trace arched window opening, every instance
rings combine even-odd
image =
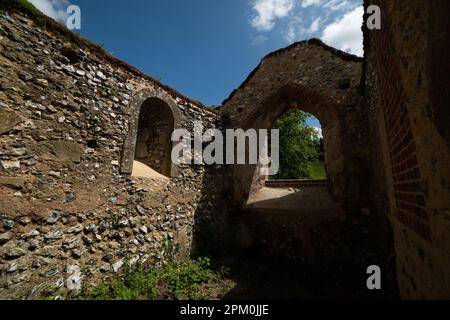
[[[138,129],[136,139],[135,153],[133,167],[133,171],[132,175],[138,177],[157,177],[162,175],[170,178],[172,169],[171,154],[172,147],[171,136],[174,129],[174,117],[171,109],[163,100],[156,98],[148,98],[142,105],[140,111]]]

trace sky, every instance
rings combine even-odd
[[[313,38],[317,38],[334,47],[359,56],[363,56],[361,26],[363,13],[362,0],[162,0],[29,0],[39,9],[56,20],[64,23],[66,18],[66,10],[69,5],[78,5],[81,10],[81,28],[78,32],[84,37],[100,44],[115,56],[131,64],[153,77],[160,78],[162,82],[176,89],[185,95],[201,101],[206,105],[219,105],[233,90],[239,86],[265,55],[298,41]],[[312,124],[319,127],[318,120],[312,120]]]

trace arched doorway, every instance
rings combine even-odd
[[[324,164],[326,167],[326,172],[327,180],[324,184],[328,186],[330,192],[336,200],[344,200],[347,192],[346,187],[346,178],[349,176],[345,166],[351,162],[351,153],[346,150],[345,146],[353,143],[347,140],[344,133],[343,122],[340,115],[342,110],[326,97],[317,95],[308,88],[293,85],[283,87],[270,96],[262,103],[255,108],[254,117],[250,117],[248,123],[245,123],[245,128],[265,129],[270,130],[276,121],[284,114],[292,110],[300,110],[312,115],[320,122],[323,139],[323,143],[327,151],[324,155]],[[265,186],[270,177],[261,175],[260,165],[246,165],[244,166],[235,166],[234,171],[235,185],[234,189],[237,197],[241,204],[245,204],[252,195]]]

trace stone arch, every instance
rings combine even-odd
[[[268,55],[237,90],[225,101],[222,111],[230,120],[230,127],[248,129],[270,129],[274,121],[282,114],[290,109],[297,108],[314,115],[321,122],[325,143],[327,173],[331,183],[331,190],[335,198],[343,202],[348,202],[350,198],[358,198],[352,193],[357,192],[361,182],[360,172],[357,155],[361,148],[357,138],[368,130],[364,122],[359,119],[362,98],[358,93],[362,70],[361,59],[336,50],[327,46],[318,40],[311,40],[296,44]],[[241,205],[245,204],[249,197],[263,186],[266,178],[259,175],[258,166],[244,165],[237,165],[233,167],[232,181],[234,197]]]
[[[333,167],[340,161],[332,156],[341,156],[343,152],[342,149],[342,141],[332,138],[341,135],[341,125],[336,121],[338,116],[337,107],[334,103],[326,98],[319,95],[311,89],[297,85],[289,85],[281,88],[276,93],[272,95],[258,108],[253,116],[253,122],[248,124],[248,127],[263,129],[271,129],[275,121],[286,112],[292,109],[299,109],[312,115],[318,119],[321,124],[323,132],[325,149],[329,150],[326,154],[326,164],[331,170],[331,181],[335,178],[340,169]],[[323,106],[328,106],[327,110]]]
[[[291,109],[299,109],[313,115],[321,122],[325,148],[327,151],[325,154],[325,164],[331,192],[337,198],[343,197],[343,193],[342,186],[345,182],[343,180],[344,165],[346,160],[342,140],[337,138],[342,136],[342,124],[338,121],[339,116],[338,107],[327,99],[318,95],[314,91],[304,87],[292,85],[282,87],[274,94],[268,97],[255,111],[245,128],[264,129],[270,130],[275,120]],[[260,176],[260,166],[235,166],[235,177],[238,179],[237,184],[244,189],[234,188],[239,194],[248,196],[264,186],[264,184],[268,177]],[[324,106],[328,107],[326,110]]]
[[[171,134],[173,130],[180,127],[181,116],[177,104],[171,96],[159,88],[149,88],[138,92],[130,104],[130,117],[128,134],[124,145],[121,164],[121,172],[124,174],[132,174],[135,158],[141,159],[143,163],[155,169],[160,173],[169,177],[174,177],[177,173],[177,166],[173,164],[170,158],[173,144],[171,140]],[[152,149],[153,153],[149,153],[148,149]],[[147,122],[148,126],[144,126]]]

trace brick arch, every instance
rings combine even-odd
[[[362,97],[358,94],[362,68],[362,59],[340,52],[325,45],[318,40],[298,43],[268,55],[243,83],[225,102],[222,112],[230,119],[229,127],[248,129],[269,129],[277,118],[290,109],[297,108],[316,116],[321,123],[325,141],[327,172],[333,186],[332,191],[334,196],[343,202],[348,202],[349,198],[357,198],[354,194],[362,185],[361,177],[353,178],[352,171],[358,171],[358,157],[359,147],[356,143],[358,134],[367,130],[363,123],[356,123],[361,106]],[[263,177],[259,176],[259,171],[256,166],[244,165],[235,165],[233,169],[232,181],[234,197],[240,204],[244,204],[250,195],[263,186]],[[352,128],[348,128],[348,122],[352,123]]]
[[[181,115],[176,102],[169,94],[159,88],[148,88],[140,91],[134,96],[132,101],[130,104],[130,117],[129,128],[126,141],[125,141],[123,149],[121,165],[121,172],[124,174],[131,174],[133,169],[133,163],[135,159],[137,139],[139,128],[139,122],[142,109],[146,102],[151,101],[158,101],[165,106],[170,114],[171,127],[174,129],[180,128],[181,122]],[[177,172],[177,166],[171,163],[167,175],[171,177],[175,176]],[[171,150],[172,145],[171,141],[170,149]],[[147,106],[147,108],[151,108],[151,106]]]

